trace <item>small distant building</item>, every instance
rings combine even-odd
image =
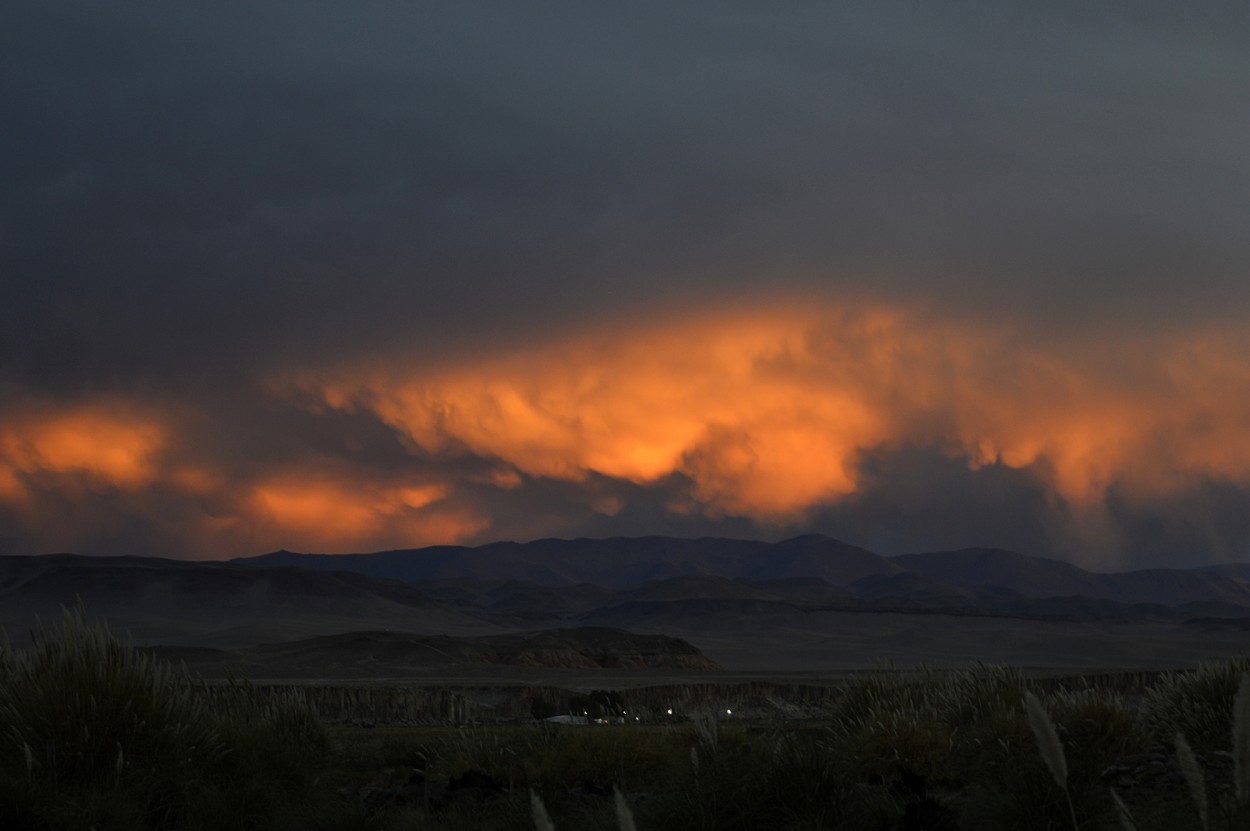
[[[580,716],[570,715],[556,715],[544,719],[545,722],[556,724],[585,726],[590,723],[589,718],[584,715]]]

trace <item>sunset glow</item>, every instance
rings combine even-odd
[[[149,485],[156,475],[155,456],[166,444],[166,431],[160,425],[108,405],[97,408],[73,407],[18,415],[6,424],[0,425],[0,497],[22,499],[26,492],[25,478],[49,474],[72,481],[80,488],[113,487],[132,490]]]
[[[0,218],[0,554],[58,550],[212,558],[283,548],[333,552],[549,537],[826,535],[886,554],[984,545],[1101,566],[1250,562],[1250,254],[1243,102],[1250,97],[1250,58],[1236,13],[1107,15],[1088,5],[1012,4],[999,9],[816,3],[788,9],[587,3],[554,18],[515,3],[299,7],[263,0],[245,27],[223,8],[145,10],[67,0],[63,10],[36,3],[4,21],[0,97],[7,117]]]
[[[1250,439],[1241,431],[1250,415],[1250,374],[1229,372],[1242,345],[1230,339],[1198,346],[1174,337],[1157,343],[1022,344],[1007,330],[921,322],[898,312],[874,310],[851,313],[727,316],[642,330],[613,340],[590,337],[478,364],[422,374],[350,372],[366,379],[356,388],[332,380],[323,389],[324,400],[339,407],[368,407],[417,447],[427,452],[465,452],[504,461],[532,476],[579,480],[592,472],[645,484],[678,473],[693,480],[692,497],[707,511],[782,523],[799,518],[804,510],[855,491],[859,454],[882,446],[937,445],[976,468],[992,464],[1034,469],[1059,498],[1072,503],[1097,502],[1112,485],[1138,492],[1185,488],[1192,477],[1213,476],[1241,480],[1250,474]],[[1187,355],[1182,365],[1167,355]]]
[[[274,535],[297,539],[312,547],[345,550],[368,545],[371,540],[392,539],[418,545],[458,542],[483,529],[486,521],[460,509],[442,510],[435,506],[446,496],[447,488],[439,485],[413,486],[388,486],[366,481],[323,481],[315,472],[271,480],[256,486],[249,507],[249,521],[260,527],[272,526]]]
[[[685,482],[667,502],[671,512],[748,518],[770,528],[800,527],[809,511],[857,493],[864,456],[906,446],[932,447],[976,470],[994,465],[1026,470],[1063,505],[1096,507],[1113,487],[1129,498],[1154,499],[1184,490],[1200,480],[1250,481],[1250,373],[1241,369],[1239,337],[1171,336],[1150,342],[1028,342],[1007,327],[936,322],[902,309],[831,307],[820,309],[709,313],[692,320],[575,333],[478,361],[411,367],[407,361],[301,369],[270,385],[277,398],[319,402],[312,412],[365,412],[389,426],[413,455],[446,470],[437,481],[405,481],[380,470],[309,465],[246,477],[180,463],[188,438],[155,423],[80,406],[8,425],[3,435],[0,498],[16,511],[39,511],[38,488],[175,489],[188,497],[233,505],[226,514],[235,537],[335,550],[470,540],[493,527],[491,514],[464,500],[465,488],[524,489],[526,479],[582,483],[593,475],[645,487]],[[627,503],[600,493],[587,509],[615,516]],[[452,473],[457,459],[482,460],[485,471]],[[224,496],[242,491],[252,495],[242,501]]]

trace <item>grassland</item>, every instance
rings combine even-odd
[[[1225,661],[1188,672],[1062,680],[1028,678],[1017,669],[879,671],[857,674],[805,702],[801,718],[758,717],[706,707],[667,713],[655,699],[643,720],[626,723],[628,698],[604,693],[578,701],[588,715],[611,716],[611,724],[590,726],[523,723],[369,727],[327,723],[317,703],[351,704],[341,690],[202,683],[71,615],[28,650],[0,650],[0,827],[8,829],[487,829],[529,829],[549,820],[556,829],[617,828],[621,802],[638,829],[1115,829],[1246,828],[1250,790],[1250,687],[1243,683],[1250,661]]]

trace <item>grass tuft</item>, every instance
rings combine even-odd
[[[1246,672],[1241,677],[1233,712],[1233,739],[1235,796],[1239,805],[1245,806],[1250,796],[1250,672]]]
[[[162,663],[115,638],[106,627],[92,627],[82,609],[66,613],[58,627],[40,628],[30,649],[0,648],[0,825],[18,815],[36,828],[163,829],[237,827],[245,820],[258,828],[306,827],[306,814],[315,811],[315,780],[327,761],[328,738],[315,713],[295,697],[267,696],[237,683],[214,689],[191,679],[184,668]]]
[[[1250,657],[1226,661],[1203,663],[1194,670],[1168,673],[1158,678],[1146,689],[1139,708],[1141,722],[1158,743],[1170,743],[1177,732],[1183,734],[1192,748],[1199,753],[1229,749],[1230,712],[1234,711],[1241,680],[1250,669]]]

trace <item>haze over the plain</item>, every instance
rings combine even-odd
[[[549,536],[670,534],[773,538],[815,530],[884,552],[997,545],[1105,568],[1232,561],[1250,554],[1250,280],[1249,52],[1250,12],[1007,2],[932,6],[695,4],[221,2],[202,7],[15,0],[0,31],[0,446],[0,553],[125,553],[220,558],[275,549],[346,551]]]

